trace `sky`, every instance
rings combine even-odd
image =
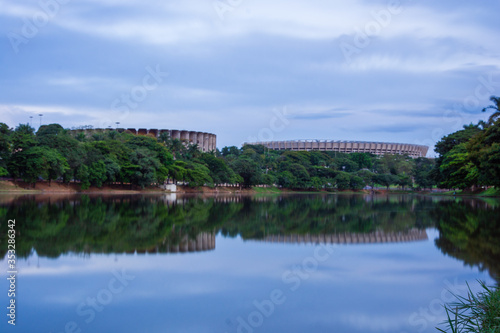
[[[0,121],[14,127],[21,123],[30,123],[36,130],[40,124],[58,123],[67,128],[90,125],[96,128],[159,128],[199,131],[217,134],[218,148],[256,141],[310,139],[378,141],[429,145],[429,156],[434,156],[432,148],[442,137],[471,123],[489,118],[481,109],[490,104],[489,96],[500,96],[500,46],[498,42],[500,1],[426,0],[311,0],[307,1],[287,0],[169,0],[136,1],[132,0],[9,0],[0,0]]]

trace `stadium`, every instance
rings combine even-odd
[[[412,144],[379,142],[349,141],[319,140],[290,140],[286,141],[273,141],[261,142],[245,143],[245,145],[262,145],[271,150],[311,151],[330,151],[344,153],[353,153],[357,152],[362,153],[369,153],[377,155],[392,154],[408,155],[413,158],[424,157],[426,156],[429,148],[428,146]]]
[[[202,132],[183,130],[161,129],[152,129],[140,128],[136,130],[135,128],[123,128],[111,129],[113,128],[99,129],[90,128],[88,129],[74,129],[73,132],[82,132],[88,135],[95,133],[99,133],[116,130],[118,133],[127,132],[136,135],[145,135],[152,136],[156,138],[160,137],[160,135],[164,133],[168,134],[171,139],[177,139],[190,144],[197,144],[200,151],[205,152],[211,152],[216,150],[217,138],[215,134]]]

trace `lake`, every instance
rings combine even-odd
[[[403,195],[373,196],[369,195],[303,194],[264,196],[185,196],[169,195],[54,195],[0,196],[1,313],[0,332],[246,332],[438,332],[434,327],[446,318],[442,304],[454,300],[449,291],[465,296],[467,281],[474,292],[479,290],[478,279],[495,285],[500,272],[500,202],[495,199],[476,199]],[[15,327],[8,323],[10,277],[8,265],[8,220],[15,220],[16,271],[15,278]]]

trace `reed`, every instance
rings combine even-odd
[[[483,290],[475,295],[468,284],[468,295],[465,297],[454,294],[456,301],[445,305],[445,309],[447,314],[447,320],[442,324],[446,326],[446,330],[436,328],[441,332],[448,333],[446,332],[457,333],[467,332],[490,333],[500,333],[500,289],[497,287],[488,287],[483,281],[478,281]]]

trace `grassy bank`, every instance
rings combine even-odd
[[[319,193],[364,194],[423,194],[437,196],[466,196],[489,197],[500,197],[500,189],[491,188],[486,190],[472,192],[462,191],[453,191],[433,193],[427,192],[420,192],[408,190],[402,190],[397,188],[370,190],[346,190],[338,191],[330,190],[326,191],[310,190],[302,189],[298,190],[273,187],[256,187],[239,189],[239,187],[201,187],[193,188],[186,186],[178,186],[177,193],[224,193],[269,194],[292,193],[298,194],[302,193],[306,194]],[[5,180],[0,181],[0,193],[22,193],[26,194],[35,193],[125,193],[164,193],[164,190],[156,186],[152,186],[142,189],[138,186],[122,185],[118,184],[106,185],[100,188],[94,187],[84,190],[81,189],[81,185],[78,183],[65,184],[54,181],[49,185],[48,182],[42,181],[37,182],[34,188],[29,184],[22,182],[16,182]]]
[[[34,193],[40,193],[41,191],[34,189],[30,189],[19,185],[9,181],[0,181],[0,193],[4,192],[5,193],[27,193],[25,194]]]
[[[436,193],[431,193],[431,195],[435,195],[440,196],[440,195],[449,196],[469,196],[490,197],[500,197],[500,189],[490,188],[486,190],[467,191],[461,190]]]

